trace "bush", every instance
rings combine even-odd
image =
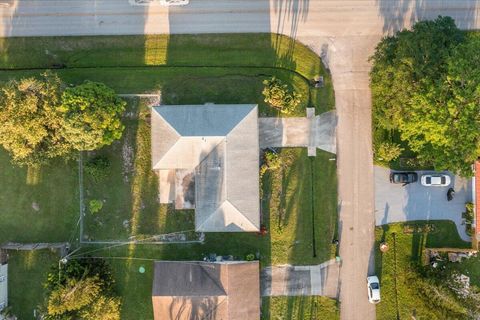
[[[89,205],[89,209],[92,214],[98,213],[103,207],[103,203],[102,201],[97,199],[92,199],[94,200],[90,200]]]
[[[253,261],[255,259],[255,255],[253,254],[248,254],[246,257],[246,261]]]
[[[397,159],[401,154],[403,150],[403,148],[401,148],[399,144],[388,142],[382,142],[375,146],[375,153],[374,151],[375,160],[380,162],[384,162],[388,163]]]
[[[96,156],[87,162],[84,167],[84,171],[90,176],[91,176],[94,181],[97,182],[103,179],[108,176],[108,170],[110,167],[110,161],[107,157],[103,156]]]
[[[280,80],[275,77],[273,77],[270,79],[262,81],[265,86],[262,92],[264,96],[264,101],[274,107],[280,110],[281,113],[288,114],[292,113],[295,109],[300,103],[301,95],[295,92],[290,92],[287,85]]]

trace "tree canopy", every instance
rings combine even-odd
[[[0,145],[10,153],[14,162],[21,165],[39,165],[47,163],[50,159],[58,157],[69,157],[76,151],[93,150],[112,143],[116,139],[120,138],[124,128],[121,122],[121,115],[125,108],[125,102],[118,98],[113,90],[100,83],[88,82],[72,88],[65,88],[58,76],[48,70],[38,78],[30,77],[6,82],[0,88]]]
[[[109,145],[114,141],[121,137],[124,127],[119,116],[124,112],[126,103],[116,95],[112,89],[101,83],[87,81],[80,85],[72,88],[67,88],[62,95],[62,104],[59,110],[64,115],[64,123],[62,127],[62,133],[66,140],[70,142],[73,148],[80,151],[97,149],[105,145]]]
[[[45,287],[47,290],[47,296],[43,310],[43,316],[45,320],[70,319],[94,320],[98,319],[119,320],[121,303],[119,298],[114,295],[114,281],[108,266],[103,260],[95,259],[86,259],[81,261],[73,260],[69,261],[66,265],[61,265],[60,270],[58,265],[53,266],[51,271],[48,275]]]
[[[13,80],[8,82],[0,88],[0,139],[0,143],[12,156],[14,161],[21,164],[41,164],[52,158],[67,155],[70,151],[70,147],[61,134],[62,120],[57,111],[58,107],[61,103],[62,84],[59,77],[47,71],[38,79],[30,77],[19,80]]]
[[[458,29],[450,17],[440,17],[433,21],[423,21],[414,25],[411,31],[407,30],[402,31],[393,36],[384,38],[377,47],[372,59],[371,83],[373,103],[373,114],[375,126],[388,130],[398,130],[401,137],[423,162],[430,163],[438,170],[451,170],[466,176],[471,174],[471,165],[480,156],[480,72],[478,68],[480,61],[480,39],[478,35],[472,34],[467,35]]]

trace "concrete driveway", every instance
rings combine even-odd
[[[298,266],[286,265],[267,267],[261,270],[261,296],[315,296],[319,295],[334,298],[338,298],[339,269],[339,264],[333,259],[318,265],[306,266]]]
[[[259,140],[261,148],[272,147],[312,147],[321,149],[332,153],[336,153],[336,130],[337,120],[335,111],[329,111],[317,116],[276,118],[272,117],[268,118],[259,118]]]
[[[375,166],[375,204],[376,226],[396,222],[400,222],[418,220],[450,220],[454,222],[461,237],[464,241],[469,241],[470,237],[465,232],[465,227],[462,223],[462,214],[465,210],[465,203],[472,200],[472,194],[471,181],[451,174],[452,182],[450,186],[446,187],[425,187],[421,185],[419,181],[405,186],[389,183],[389,175],[391,170],[383,167]],[[451,201],[447,201],[446,196],[447,190],[452,186],[455,191],[455,198]],[[419,180],[421,175],[428,172],[418,170]]]

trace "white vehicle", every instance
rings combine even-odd
[[[170,6],[180,6],[187,5],[189,4],[189,0],[129,0],[130,5],[141,6],[155,5]]]
[[[189,4],[189,0],[159,0],[159,3],[164,6],[180,6]]]
[[[367,282],[368,298],[370,303],[375,304],[379,303],[381,301],[380,296],[380,287],[379,280],[377,276],[371,276],[367,277]]]
[[[426,174],[421,177],[421,184],[424,186],[440,186],[442,187],[449,186],[451,182],[451,177],[445,174]]]

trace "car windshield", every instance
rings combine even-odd
[[[429,184],[431,184],[431,177],[427,177],[426,179],[426,183]]]
[[[445,177],[441,177],[441,182],[442,184],[446,184],[446,178]]]
[[[374,282],[375,283],[371,283],[371,288],[374,289],[379,289],[379,284]]]

